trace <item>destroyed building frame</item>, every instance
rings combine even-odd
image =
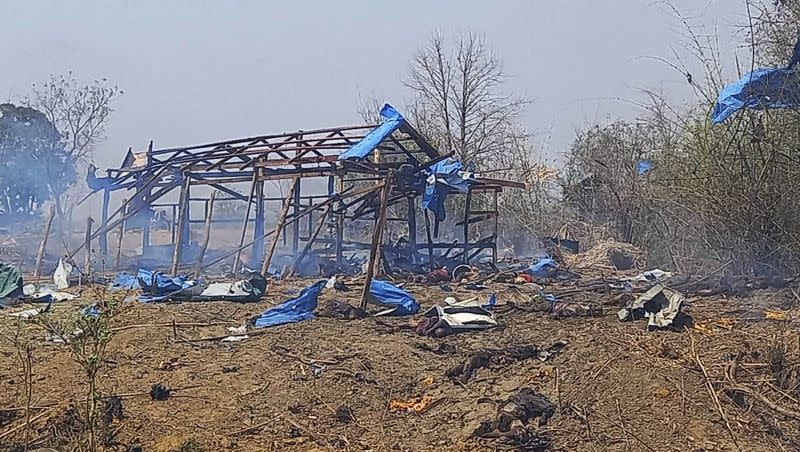
[[[172,271],[174,275],[185,264],[180,253],[190,242],[190,202],[206,202],[204,213],[208,214],[209,200],[191,198],[193,187],[208,186],[227,196],[226,200],[239,200],[247,204],[238,247],[211,261],[203,262],[202,253],[196,268],[207,268],[226,259],[233,259],[233,271],[239,267],[242,250],[251,249],[249,266],[267,272],[281,233],[290,233],[292,254],[296,256],[295,268],[315,245],[325,244],[327,252],[340,263],[347,249],[370,249],[368,279],[376,272],[386,221],[401,221],[407,224],[409,246],[419,258],[432,263],[437,249],[467,263],[486,250],[490,251],[493,261],[497,261],[498,195],[504,187],[525,188],[523,183],[473,176],[463,197],[463,219],[456,224],[462,228],[460,241],[446,243],[433,240],[428,210],[419,207],[418,198],[424,194],[425,172],[438,163],[451,159],[453,154],[442,154],[427,142],[403,116],[387,105],[381,112],[386,119],[383,123],[337,127],[256,136],[191,146],[155,149],[152,140],[146,152],[134,153],[130,148],[120,168],[106,169],[106,176],[97,178],[92,166],[86,179],[93,193],[103,193],[100,223],[94,230],[88,229],[85,242],[71,252],[70,256],[90,250],[93,239],[98,241],[98,254],[108,263],[108,233],[117,230],[124,232],[125,222],[150,211],[154,205],[172,207]],[[345,222],[373,218],[375,222],[371,244],[345,238]],[[288,197],[265,197],[265,181],[291,180]],[[327,195],[305,195],[303,181],[310,178],[327,178]],[[472,211],[472,195],[479,191],[493,195],[493,210]],[[275,225],[269,229],[265,223],[265,202],[282,201],[282,209]],[[470,229],[474,224],[490,221],[493,233],[470,242]],[[110,193],[120,190],[133,191],[115,210],[110,211]],[[407,218],[387,218],[387,208],[400,203],[407,203]],[[150,220],[142,223],[142,250],[150,246]],[[159,200],[177,189],[180,195],[178,203],[158,204]],[[333,228],[332,237],[322,238],[319,233],[326,222]],[[249,193],[240,193],[229,186],[249,182]],[[417,225],[417,215],[420,211],[424,219],[424,234]],[[252,237],[244,237],[250,223],[254,223]],[[356,158],[346,157],[357,150]],[[424,185],[414,184],[413,180],[421,180]]]

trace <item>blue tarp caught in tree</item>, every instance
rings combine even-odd
[[[363,159],[373,151],[382,141],[388,137],[399,128],[404,120],[403,116],[389,104],[385,104],[381,110],[380,115],[387,120],[368,133],[362,140],[355,144],[338,156],[338,160],[357,159]]]
[[[747,74],[736,82],[725,87],[720,93],[714,110],[712,114],[712,123],[717,124],[722,122],[741,109],[748,108],[756,110],[773,109],[790,109],[800,107],[800,73],[784,68],[775,68],[773,69],[759,69]]]
[[[322,280],[302,290],[298,296],[289,300],[266,311],[254,319],[254,327],[261,328],[297,322],[313,318],[319,295],[327,282],[328,281]]]

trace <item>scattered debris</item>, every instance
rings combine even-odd
[[[434,400],[432,396],[428,395],[417,397],[407,400],[394,399],[389,402],[389,410],[395,412],[413,412],[418,414],[422,414],[428,410]]]
[[[484,438],[500,438],[508,441],[526,451],[545,451],[550,447],[551,439],[533,430],[529,424],[538,418],[538,427],[545,426],[549,420],[555,413],[555,405],[545,396],[528,387],[523,387],[499,404],[495,419],[483,421],[473,433],[473,435]]]
[[[618,312],[619,319],[623,321],[648,318],[648,329],[652,330],[659,329],[670,329],[680,331],[686,326],[691,326],[692,319],[680,309],[686,297],[679,292],[665,287],[661,284],[657,284],[623,309]]]
[[[123,411],[122,399],[117,396],[110,396],[105,400],[105,404],[103,410],[102,418],[104,425],[108,426],[114,423],[114,421],[122,421],[125,417]]]
[[[178,357],[174,357],[169,360],[161,362],[158,367],[158,370],[165,371],[173,371],[178,369],[183,366],[179,361]]]
[[[449,306],[445,307],[435,306],[423,314],[423,317],[418,324],[416,328],[417,333],[421,335],[426,335],[434,337],[441,337],[467,331],[484,330],[498,325],[492,313],[481,307],[477,306]]]
[[[162,384],[158,383],[153,385],[150,390],[149,394],[152,400],[161,401],[167,400],[171,394],[171,390]]]
[[[335,416],[338,421],[345,424],[348,424],[354,421],[355,417],[353,411],[349,406],[345,405],[341,405],[336,408],[335,412]]]
[[[511,346],[500,349],[486,349],[473,353],[465,360],[463,364],[456,366],[446,372],[446,376],[452,380],[465,383],[474,377],[478,369],[485,368],[500,368],[521,361],[533,358],[536,358],[544,362],[561,352],[567,346],[566,342],[557,342],[547,348],[541,348],[535,345],[517,346]]]
[[[347,320],[360,319],[366,317],[366,313],[363,309],[351,305],[347,303],[336,300],[328,300],[323,305],[321,309],[316,313],[320,317],[343,319]]]

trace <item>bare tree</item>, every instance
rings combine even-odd
[[[33,85],[32,94],[23,100],[26,105],[42,112],[60,133],[60,140],[52,145],[61,147],[65,156],[60,172],[55,175],[56,179],[63,178],[70,169],[87,162],[91,156],[94,146],[105,138],[105,133],[112,110],[111,105],[116,98],[123,93],[116,85],[110,85],[106,79],[97,80],[85,85],[78,82],[70,72],[66,75],[53,75],[42,85]],[[57,215],[63,218],[65,211],[64,205],[66,199],[65,187],[54,180],[50,185]]]
[[[473,162],[480,167],[490,167],[495,157],[503,152],[511,139],[522,135],[517,119],[528,100],[503,91],[503,85],[507,77],[497,54],[488,47],[484,36],[467,31],[459,34],[451,50],[441,34],[435,33],[428,42],[416,52],[411,63],[408,79],[403,83],[414,92],[415,97],[409,110],[428,138],[442,150],[455,151],[460,160]]]

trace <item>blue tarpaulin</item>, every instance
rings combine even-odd
[[[781,68],[773,69],[759,69],[747,74],[736,82],[726,87],[720,92],[712,117],[712,123],[717,124],[722,122],[739,110],[746,108],[758,110],[769,109],[787,109],[800,107],[800,74],[791,69]]]
[[[555,277],[558,271],[558,268],[555,262],[552,258],[547,257],[541,259],[527,269],[526,272],[534,277],[545,278],[551,278]]]
[[[192,280],[188,280],[185,276],[167,277],[158,272],[153,272],[143,269],[139,269],[137,276],[138,282],[143,294],[138,299],[144,302],[157,301],[161,301],[184,290],[191,288],[198,285],[198,281]]]
[[[380,115],[387,120],[368,133],[362,140],[355,144],[338,156],[338,160],[355,159],[363,159],[373,151],[382,141],[388,137],[399,128],[404,120],[403,116],[389,104],[385,104],[381,110]]]
[[[420,307],[412,295],[400,288],[386,281],[380,280],[372,280],[370,287],[370,293],[376,302],[382,305],[395,307],[388,315],[411,315],[415,314],[419,311]]]
[[[121,272],[116,275],[113,281],[109,285],[109,289],[113,291],[122,290],[127,290],[140,289],[139,281],[136,275],[131,275],[125,272]]]
[[[446,218],[445,200],[447,195],[452,191],[465,192],[468,190],[469,182],[474,179],[470,177],[465,179],[462,175],[463,167],[462,163],[456,159],[448,158],[433,165],[427,170],[427,181],[424,194],[422,200],[422,207],[429,210],[434,213],[435,221],[440,222]]]
[[[653,167],[653,163],[651,160],[643,159],[638,161],[636,166],[637,174],[641,176],[645,174],[650,171]]]
[[[300,295],[270,309],[266,311],[254,319],[254,327],[261,328],[303,321],[314,317],[314,311],[317,306],[317,300],[320,293],[328,281],[322,280],[302,290]]]

